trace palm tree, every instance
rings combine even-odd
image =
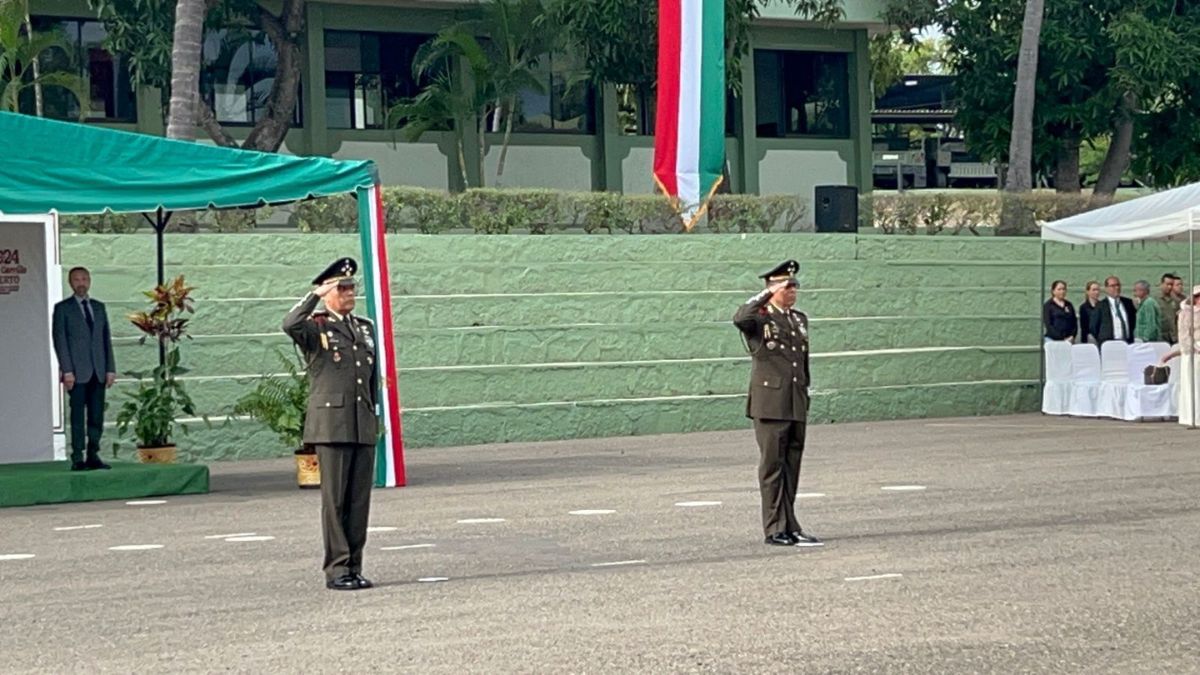
[[[434,75],[432,80],[424,87],[419,95],[409,100],[400,102],[388,111],[387,127],[399,127],[399,131],[406,141],[415,142],[428,131],[439,129],[449,125],[454,133],[459,168],[463,186],[469,185],[464,148],[464,129],[477,109],[477,103],[465,89],[457,85],[450,73],[443,71]]]
[[[25,36],[21,35],[22,26],[26,23],[24,3],[20,0],[0,0],[0,110],[19,112],[21,91],[32,88],[59,87],[65,89],[75,96],[79,102],[80,118],[84,116],[89,95],[88,89],[83,79],[73,72],[59,71],[44,72],[39,66],[50,50],[57,49],[71,56],[73,47],[62,35],[52,32],[36,34],[29,29]]]
[[[395,106],[388,116],[394,122],[410,119],[401,130],[411,141],[440,123],[453,123],[462,155],[462,131],[473,116],[477,126],[480,162],[487,152],[485,137],[490,120],[493,130],[505,129],[495,179],[497,184],[501,182],[521,92],[529,90],[545,93],[545,83],[536,76],[542,59],[557,46],[560,32],[545,24],[546,11],[542,0],[495,0],[480,5],[478,17],[449,26],[418,50],[414,58],[414,73],[418,79],[434,77],[433,83],[419,96]],[[454,62],[462,65],[466,78],[441,77]]]
[[[1019,49],[1009,156],[1009,163],[1005,192],[1011,195],[1029,192],[1032,188],[1032,169],[1033,119],[1036,93],[1035,91],[1041,29],[1044,11],[1044,0],[1026,0],[1022,31]],[[1019,227],[1019,206],[1011,199],[1007,199],[1002,214],[1001,233],[1010,233]]]
[[[171,60],[171,90],[166,137],[193,141],[196,137],[196,112],[199,95],[199,88],[203,26],[207,8],[205,0],[177,0]]]

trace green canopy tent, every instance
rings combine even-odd
[[[163,232],[173,211],[263,206],[349,193],[357,196],[362,266],[370,316],[376,323],[380,341],[381,409],[385,432],[379,446],[377,485],[397,486],[405,483],[383,218],[377,170],[371,161],[347,161],[318,157],[298,157],[226,148],[0,112],[0,144],[4,155],[0,167],[0,215],[144,213],[156,230],[158,282],[164,282]]]

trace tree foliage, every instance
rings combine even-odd
[[[561,36],[542,0],[491,0],[474,7],[474,16],[445,28],[417,50],[413,64],[414,76],[429,81],[419,95],[396,105],[389,112],[389,125],[399,125],[401,133],[409,140],[416,140],[429,130],[449,125],[454,131],[464,187],[472,184],[465,166],[464,131],[473,121],[476,126],[480,161],[487,154],[486,135],[488,130],[504,132],[495,180],[498,185],[502,179],[506,157],[521,94],[524,90],[545,93],[545,84],[536,74],[544,58],[562,45]],[[477,166],[477,188],[483,185],[483,166]],[[461,73],[455,73],[454,65],[461,67]]]
[[[611,0],[584,2],[577,0],[553,0],[549,7],[552,16],[581,55],[594,82],[598,84],[628,84],[643,88],[651,87],[656,79],[657,57],[657,2],[643,0]],[[749,50],[749,31],[751,22],[759,15],[759,8],[772,0],[725,0],[726,80],[736,91],[740,83],[741,60]],[[825,24],[831,24],[845,16],[842,0],[782,0],[800,16]]]
[[[276,69],[263,114],[257,120],[241,147],[271,152],[278,151],[291,124],[298,100],[301,74],[301,50],[305,37],[305,0],[285,0],[268,8],[253,0],[206,0],[205,28],[210,29],[223,28],[260,30],[267,35],[277,52]],[[128,58],[134,83],[158,88],[169,96],[176,0],[87,0],[106,29],[105,48]],[[239,146],[238,142],[221,126],[207,102],[197,95],[197,121],[214,141],[224,146]]]
[[[81,118],[90,100],[86,85],[76,73],[63,70],[47,70],[35,69],[35,64],[45,63],[48,52],[56,50],[68,56],[68,63],[73,63],[73,49],[63,35],[53,32],[36,34],[22,30],[25,25],[26,9],[23,0],[0,0],[0,110],[19,113],[21,93],[37,87],[57,87],[69,91],[78,99]]]

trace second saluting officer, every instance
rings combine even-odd
[[[798,488],[801,461],[805,444],[810,382],[808,317],[793,308],[796,298],[798,262],[789,259],[759,277],[766,280],[766,289],[751,298],[736,311],[733,321],[742,334],[752,358],[751,377],[747,405],[747,416],[753,419],[760,456],[758,471],[765,543],[769,545],[821,545],[817,538],[803,531],[795,516],[794,505]]]
[[[309,393],[303,441],[316,447],[321,475],[322,521],[325,555],[323,565],[327,588],[338,590],[369,589],[373,584],[362,576],[362,555],[366,540],[378,426],[376,411],[377,378],[375,332],[372,321],[354,314],[357,263],[349,257],[338,260],[313,280],[315,287],[286,316],[281,327],[303,351],[309,380]],[[319,301],[324,301],[324,311],[315,311]]]

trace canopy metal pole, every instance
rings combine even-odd
[[[1040,294],[1046,287],[1046,263],[1047,253],[1046,242],[1043,238],[1041,246],[1040,284],[1039,289],[1041,289],[1037,295],[1039,302],[1039,323],[1039,382],[1043,389],[1046,381],[1045,364],[1045,336],[1044,313],[1040,299]]]
[[[155,222],[156,244],[157,285],[161,286],[165,283],[164,230],[168,224],[172,214],[161,207],[157,209]],[[160,366],[165,366],[166,360],[166,347],[164,342],[160,340],[158,346]]]
[[[1189,351],[1190,382],[1188,383],[1191,389],[1188,394],[1191,415],[1189,429],[1196,429],[1196,380],[1195,359],[1196,345],[1191,343],[1195,334],[1193,328],[1196,307],[1194,303],[1189,313],[1188,336],[1190,346]],[[1196,283],[1195,270],[1194,225],[1194,211],[1189,209],[1189,277],[1194,288]],[[1188,300],[1192,300],[1190,288]],[[1182,336],[1180,336],[1180,343],[1183,343]]]

